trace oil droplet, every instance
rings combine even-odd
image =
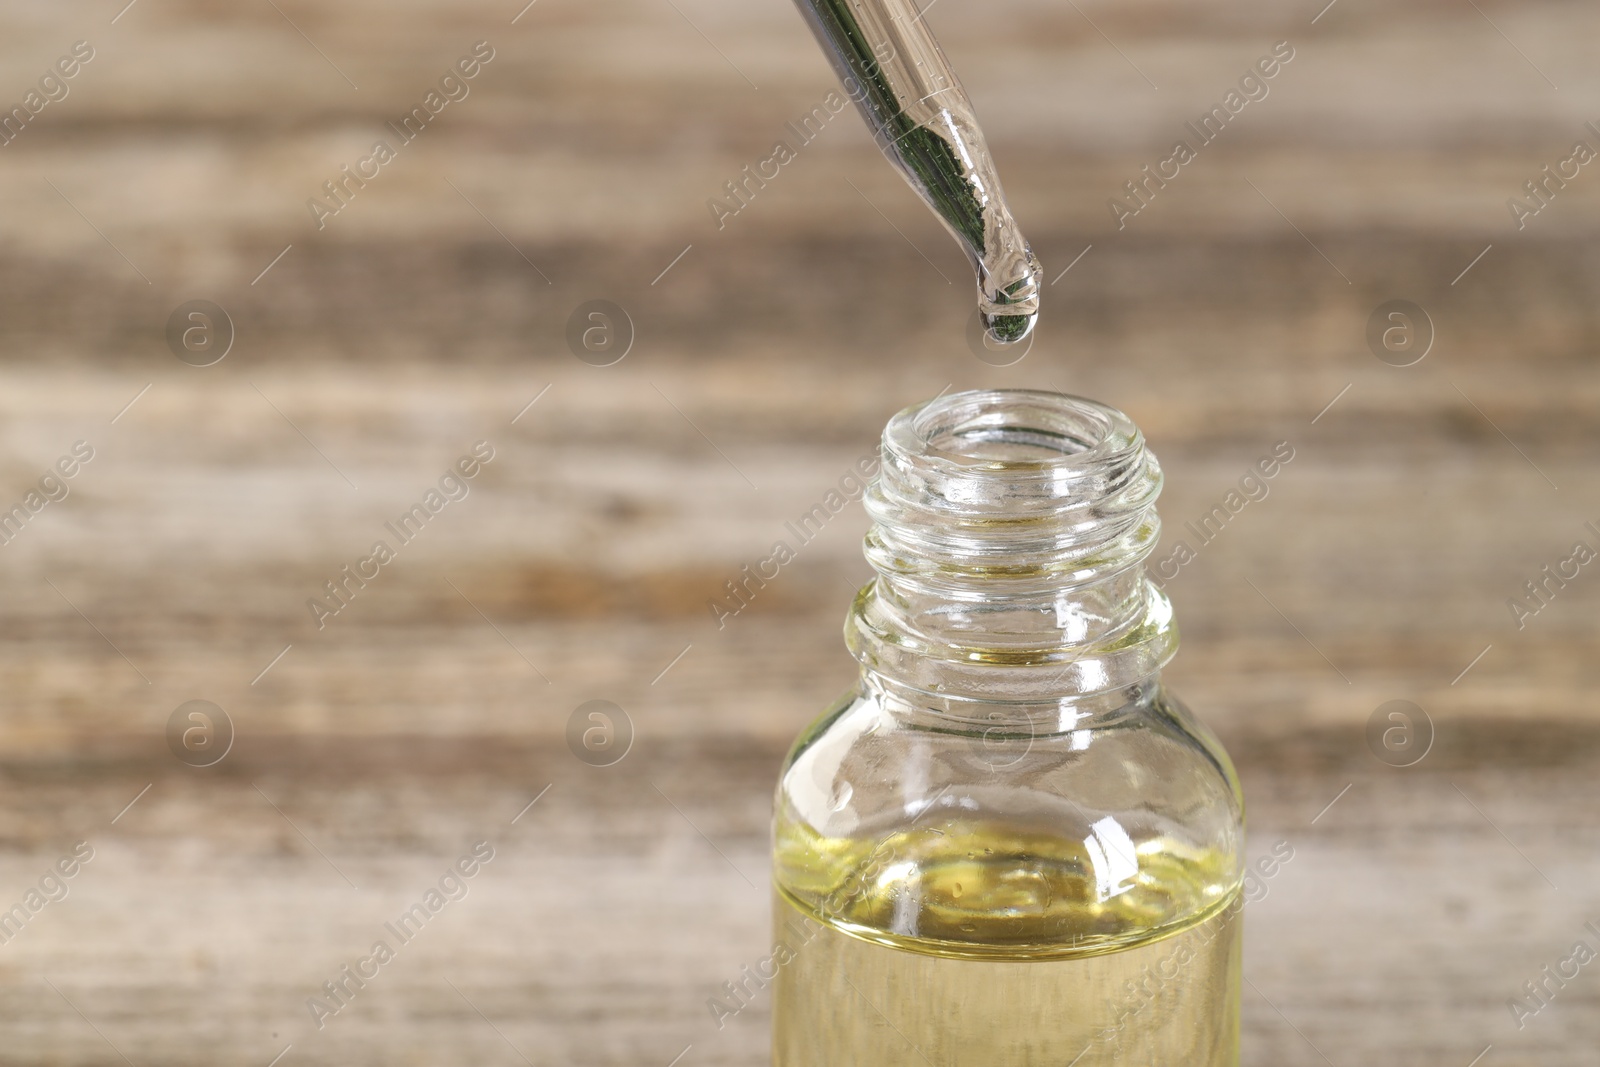
[[[1020,344],[1028,339],[1036,323],[1039,310],[1043,268],[1011,223],[1012,232],[994,248],[984,248],[979,266],[978,306],[988,344],[1002,347]]]
[[[953,899],[959,899],[963,893],[963,889],[960,883],[959,882],[953,883],[951,895]]]
[[[832,797],[831,810],[837,812],[847,807],[853,796],[853,786],[846,780],[838,784]]]
[[[1034,327],[1037,317],[1036,313],[1013,315],[984,315],[986,329],[991,343],[1003,346],[1017,344],[1026,339]]]

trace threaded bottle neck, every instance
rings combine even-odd
[[[1175,653],[1177,638],[1169,603],[1144,576],[1143,565],[1161,531],[1154,506],[1161,484],[1160,468],[1136,426],[1123,413],[1093,401],[1044,391],[998,390],[961,392],[904,410],[884,429],[881,473],[865,495],[872,523],[864,553],[879,576],[859,594],[846,626],[846,641],[867,672],[896,685],[932,694],[1004,702],[1045,702],[1132,686],[1154,675]]]

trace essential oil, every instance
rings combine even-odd
[[[1170,604],[1142,571],[1160,533],[1154,507],[1161,471],[1127,416],[1093,402],[1039,391],[959,393],[898,414],[885,431],[881,472],[865,498],[873,521],[865,552],[879,576],[859,593],[846,621],[847,643],[862,666],[861,683],[798,738],[779,779],[774,827],[775,1067],[932,1065],[936,1067],[1234,1067],[1238,1058],[1243,810],[1236,774],[1218,742],[1159,682],[1177,646]]]

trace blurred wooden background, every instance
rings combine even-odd
[[[719,232],[705,203],[834,86],[818,50],[785,0],[576,0],[350,3],[95,0],[11,5],[2,17],[0,98],[15,103],[79,39],[96,55],[0,154],[0,504],[9,508],[78,439],[96,456],[0,554],[0,908],[18,901],[79,840],[96,856],[0,953],[5,1064],[457,1064],[710,1065],[766,1062],[766,1002],[717,1030],[704,1001],[767,951],[766,831],[773,774],[787,741],[853,677],[838,635],[866,523],[853,506],[720,631],[706,603],[830,489],[896,409],[949,388],[1029,384],[1091,395],[1128,410],[1165,462],[1168,544],[1280,440],[1295,460],[1169,585],[1186,637],[1170,681],[1225,739],[1247,784],[1254,855],[1288,840],[1296,855],[1247,914],[1246,1065],[1448,1065],[1588,1065],[1600,1035],[1600,974],[1588,967],[1519,1031],[1506,1004],[1600,920],[1596,577],[1587,568],[1519,631],[1505,602],[1600,520],[1598,174],[1586,167],[1520,232],[1505,203],[1600,120],[1599,10],[1574,2],[1218,2],[946,0],[928,14],[967,84],[1051,285],[1036,347],[1015,367],[987,367],[965,348],[972,287],[958,253],[845,112]],[[497,850],[470,890],[319,1031],[304,1005],[477,840]],[[1121,232],[1105,203],[1281,39],[1297,53],[1258,101]],[[304,604],[481,438],[497,458],[321,632]],[[319,232],[305,206],[482,39],[495,58]],[[1379,764],[1363,740],[1369,715],[1394,698],[1421,704],[1437,730],[1427,758],[1404,771]],[[226,708],[238,737],[221,765],[192,770],[166,749],[168,716],[192,698]],[[1383,365],[1363,339],[1373,309],[1401,297],[1428,309],[1438,337],[1415,367]],[[623,362],[597,369],[567,351],[566,319],[590,298],[623,305],[638,336]],[[167,350],[168,314],[194,298],[222,304],[238,334],[223,362],[196,369]],[[593,698],[625,708],[637,736],[615,767],[585,766],[563,740],[572,709]]]

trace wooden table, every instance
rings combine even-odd
[[[717,1030],[704,1001],[767,949],[766,832],[773,775],[787,741],[853,678],[838,632],[850,587],[864,579],[861,509],[848,510],[721,630],[706,603],[869,450],[890,413],[948,387],[1041,386],[1088,394],[1126,409],[1165,462],[1168,546],[1280,440],[1294,461],[1169,583],[1187,639],[1169,680],[1223,736],[1247,784],[1253,856],[1287,840],[1295,855],[1247,916],[1246,1065],[1447,1065],[1590,1065],[1600,1032],[1600,973],[1586,968],[1519,1030],[1505,1003],[1600,921],[1596,578],[1586,567],[1520,628],[1506,602],[1600,523],[1596,355],[1600,177],[1584,166],[1520,231],[1505,202],[1600,120],[1592,49],[1600,13],[1577,3],[1379,6],[946,3],[930,14],[984,117],[1016,210],[1053,278],[1035,350],[1010,369],[981,364],[962,341],[972,302],[964,262],[846,112],[719,230],[706,204],[833,86],[790,6],[713,0],[309,5],[97,2],[8,13],[0,94],[15,101],[80,39],[96,54],[0,154],[0,502],[8,507],[81,440],[95,455],[0,551],[0,909],[18,901],[82,841],[94,855],[0,952],[7,1064],[286,1064],[757,1064],[766,1058],[766,1002]],[[1106,203],[1282,39],[1296,58],[1120,231]],[[320,1031],[306,1005],[479,840],[495,858]],[[480,440],[494,460],[320,630],[305,605]],[[306,201],[353,166],[481,39],[494,58],[319,231]],[[1437,334],[1426,359],[1403,369],[1378,361],[1364,339],[1373,309],[1394,298],[1422,304]],[[1367,719],[1397,698],[1425,708],[1437,734],[1423,762],[1394,770],[1367,750]],[[225,708],[237,737],[216,767],[184,766],[164,739],[175,708],[197,698]],[[587,366],[566,347],[568,317],[593,298],[625,307],[637,336],[621,363]],[[625,708],[636,736],[620,764],[591,768],[567,750],[568,717],[591,698]],[[221,304],[236,332],[226,359],[195,368],[168,350],[168,316],[192,299]]]

